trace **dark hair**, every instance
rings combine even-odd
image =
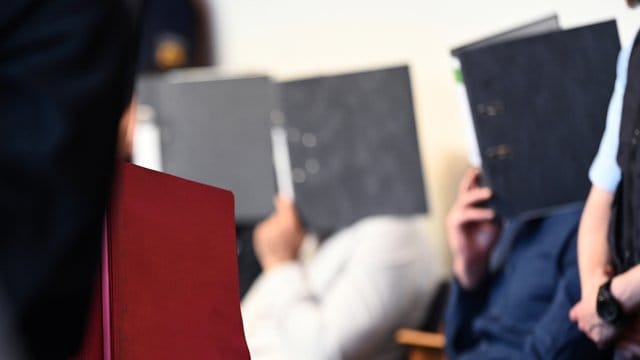
[[[626,0],[629,7],[633,7],[637,6],[640,2],[640,0]]]

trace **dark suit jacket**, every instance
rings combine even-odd
[[[593,343],[569,319],[568,314],[571,307],[580,300],[580,289],[577,260],[576,237],[581,208],[524,223],[513,234],[512,240],[503,237],[500,241],[512,241],[511,249],[504,265],[480,288],[474,291],[465,291],[457,283],[453,282],[446,316],[447,354],[450,359],[607,359],[611,354],[598,351]]]
[[[118,120],[130,99],[133,80],[133,28],[131,15],[120,0],[5,0],[0,11],[0,293],[5,298],[17,332],[31,358],[64,359],[78,347],[84,325],[86,309],[99,260],[102,218],[112,176]]]

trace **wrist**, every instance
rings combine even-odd
[[[612,277],[608,272],[606,267],[602,267],[598,266],[600,267],[595,268],[591,271],[587,273],[587,275],[590,279],[599,283],[600,285],[605,282]]]
[[[281,257],[273,256],[275,257],[266,256],[268,257],[263,257],[260,261],[262,268],[263,272],[268,272],[275,269],[291,263],[296,262],[296,257]]]
[[[478,259],[473,260],[462,256],[454,259],[454,273],[460,285],[466,290],[472,290],[478,287],[482,282],[486,276],[487,270],[486,261],[478,261]]]
[[[603,271],[596,271],[589,273],[584,275],[584,276],[581,280],[582,297],[585,298],[593,296],[597,293],[600,286],[609,280],[611,278]]]

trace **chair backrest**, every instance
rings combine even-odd
[[[432,332],[439,332],[449,295],[449,282],[445,281],[439,285],[426,313],[423,322],[421,323],[420,330]]]

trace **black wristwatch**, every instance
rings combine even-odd
[[[610,289],[612,280],[610,278],[607,282],[600,286],[597,296],[597,312],[601,319],[607,323],[615,326],[620,325],[624,318],[624,315],[622,307],[612,294]]]

